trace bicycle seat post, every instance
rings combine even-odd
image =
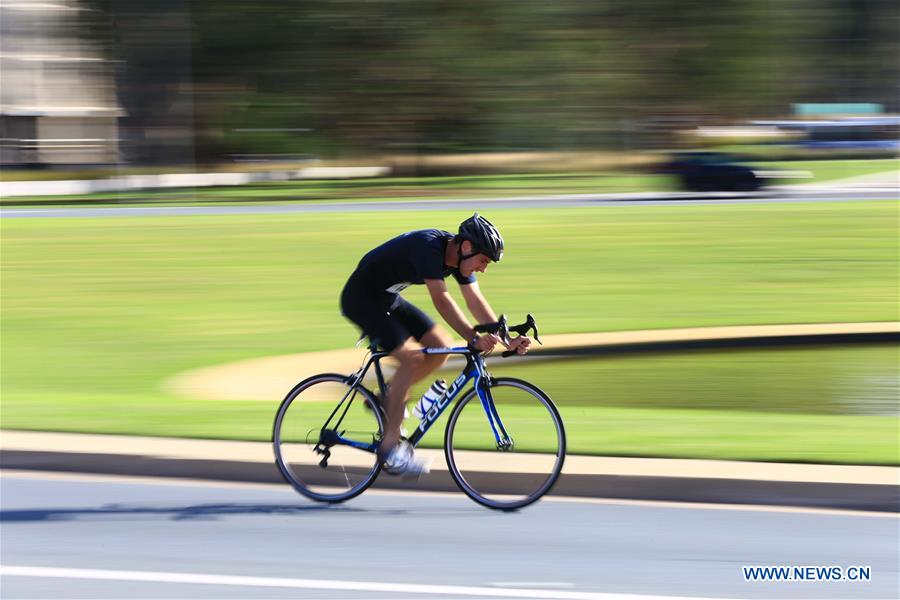
[[[368,348],[372,355],[372,361],[374,364],[374,368],[379,389],[379,396],[382,403],[386,400],[387,390],[387,385],[380,362],[381,358],[387,354],[379,350],[377,340],[371,339],[370,340]]]

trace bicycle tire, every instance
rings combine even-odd
[[[337,503],[346,501],[362,493],[375,481],[381,470],[381,465],[374,453],[344,444],[327,445],[331,455],[324,467],[321,462],[322,455],[315,452],[314,448],[320,440],[321,432],[330,413],[350,387],[354,378],[334,373],[324,373],[307,378],[296,385],[286,396],[279,407],[274,421],[272,439],[276,465],[285,481],[303,496],[319,502]],[[384,423],[382,411],[371,391],[360,384],[356,389],[361,398],[348,399],[350,405],[345,417],[350,419],[345,425],[356,428],[351,432],[355,442],[377,444],[383,435]]]
[[[489,391],[505,429],[519,448],[499,449],[476,389],[471,389],[454,407],[446,426],[444,449],[449,471],[457,486],[474,501],[489,508],[508,511],[519,509],[535,502],[552,489],[561,474],[566,453],[566,438],[564,425],[558,410],[548,395],[539,388],[525,381],[512,378],[493,379]],[[513,395],[512,390],[521,392]]]

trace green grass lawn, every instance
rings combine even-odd
[[[558,405],[566,423],[571,452],[590,454],[742,458],[815,462],[897,464],[900,447],[898,415],[900,392],[900,349],[895,343],[834,347],[797,347],[733,350],[671,352],[572,359],[531,357],[515,364],[493,359],[490,373],[498,377],[513,377],[528,380],[542,387]],[[511,409],[518,449],[540,448],[541,435],[552,432],[540,418],[542,411],[506,405],[501,416]],[[492,442],[480,408],[468,428],[480,432],[465,439],[469,447],[483,449]],[[425,445],[439,446],[440,436],[434,436]],[[533,431],[530,422],[545,424],[541,431]],[[447,368],[448,379],[454,369]]]
[[[4,427],[256,439],[268,437],[273,406],[258,402],[194,402],[168,396],[159,389],[164,380],[184,370],[245,358],[351,346],[357,334],[338,314],[337,299],[342,284],[363,252],[400,231],[436,225],[451,229],[464,213],[426,212],[64,219],[0,219],[2,342],[0,425]],[[479,279],[495,309],[517,319],[530,311],[537,316],[543,334],[739,324],[898,320],[897,204],[892,202],[649,207],[549,210],[494,209],[486,215],[500,225],[508,242],[507,256]],[[794,419],[794,414],[765,413],[743,401],[708,409],[711,429],[704,434],[729,444],[693,446],[693,455],[771,458],[772,446],[756,443],[769,436],[771,419]],[[698,416],[703,411],[669,404],[639,407],[601,404],[577,408],[624,418],[609,425],[621,434],[617,453],[659,455],[677,451],[665,438],[656,443],[631,426],[640,419],[651,429]],[[605,433],[593,447],[588,434],[573,437],[573,449],[585,452],[613,449]],[[849,423],[891,417],[800,415]],[[561,379],[551,371],[533,379],[552,392]],[[744,423],[758,423],[760,436],[730,437]],[[407,295],[435,315],[421,288]],[[854,462],[884,461],[877,453],[855,456]],[[545,367],[536,360],[535,374]]]
[[[780,183],[819,183],[879,173],[889,172],[900,173],[900,162],[896,159],[872,159],[868,160],[840,160],[818,161],[778,161],[757,163],[756,166],[761,169],[766,170],[770,168],[783,169],[791,171],[808,171],[812,178],[807,179],[785,180]]]
[[[814,463],[898,465],[897,418],[866,416],[843,416],[808,414],[767,415],[747,410],[741,411],[646,409],[631,409],[561,405],[560,410],[566,429],[568,454],[638,457],[657,457]],[[520,451],[548,451],[555,439],[541,443],[542,436],[553,432],[547,425],[540,429],[520,427],[530,421],[544,423],[539,412],[520,409],[500,414],[514,425],[508,428]],[[478,435],[465,431],[456,447],[486,451],[494,450],[492,437],[482,415]],[[422,447],[441,448],[443,441],[443,419],[422,442]]]
[[[755,411],[770,413],[900,416],[900,346],[891,343],[848,346],[804,346],[776,348],[697,350],[569,359],[531,357],[516,364],[494,359],[491,369],[494,375],[523,378],[541,384],[552,397],[567,406],[604,406],[626,408],[653,408]]]
[[[898,461],[898,420],[891,416],[764,412],[751,405],[740,409],[622,407],[570,402],[571,398],[558,392],[558,383],[530,370],[521,374],[553,392],[566,427],[570,454],[750,460],[851,464],[874,464],[897,465]],[[33,396],[25,394],[4,401],[4,428],[265,441],[269,439],[277,404],[271,402],[249,401],[203,402],[140,394],[58,394],[51,400],[41,393]],[[426,435],[423,447],[441,448],[448,411]],[[520,450],[540,439],[541,430],[511,428]],[[311,421],[324,420],[334,406],[314,403],[301,405]],[[483,436],[463,438],[461,447],[481,448],[491,439],[485,422]],[[531,411],[514,408],[512,424],[526,422]],[[406,425],[411,432],[417,425],[412,418]]]

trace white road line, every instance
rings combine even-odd
[[[493,582],[488,584],[490,587],[505,588],[530,588],[553,589],[571,589],[576,587],[574,583],[566,582]]]
[[[0,565],[0,575],[8,576],[165,583],[200,584],[226,586],[263,587],[413,594],[552,599],[565,600],[681,600],[688,597],[579,592],[532,589],[503,589],[487,587],[413,584],[263,577],[220,575],[214,574],[80,569],[28,566]],[[720,598],[706,598],[703,600],[725,600]]]

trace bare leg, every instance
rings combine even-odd
[[[422,346],[431,348],[448,347],[452,344],[452,339],[442,327],[438,325],[434,325],[420,340]],[[445,354],[434,354],[432,355],[424,355],[425,359],[420,367],[415,374],[415,381],[419,381],[440,368],[445,364],[449,356]]]
[[[392,448],[399,442],[401,425],[403,420],[404,410],[411,386],[418,380],[417,373],[421,371],[425,362],[425,356],[421,352],[421,346],[410,338],[393,351],[391,355],[399,364],[392,378],[384,406],[386,417],[384,437],[379,452],[380,458],[384,459]]]

